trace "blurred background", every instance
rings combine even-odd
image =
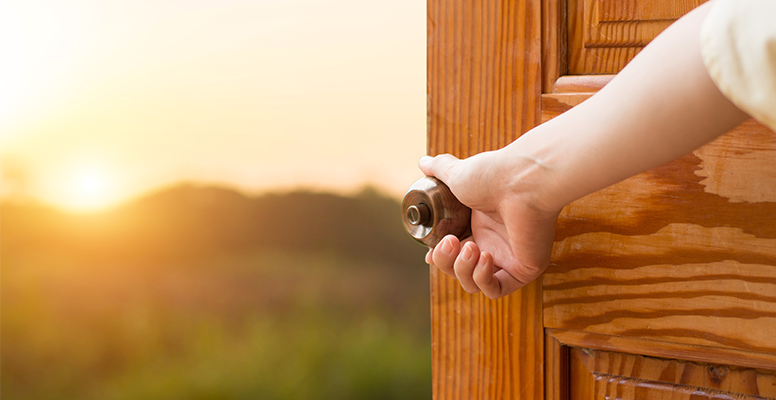
[[[415,164],[425,149],[425,2],[410,0],[375,2],[348,0],[160,0],[150,1],[30,0],[0,3],[0,396],[4,399],[417,399],[431,397],[428,268],[423,261],[424,250],[401,229],[399,203],[405,189],[421,175]]]

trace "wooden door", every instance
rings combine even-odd
[[[572,203],[561,212],[551,266],[539,280],[497,302],[464,292],[454,280],[431,269],[433,389],[435,399],[477,399],[704,398],[776,398],[776,134],[752,120],[691,154]],[[639,0],[428,0],[428,154],[452,153],[460,157],[502,147],[537,124],[565,112],[600,89],[661,30],[703,1]]]

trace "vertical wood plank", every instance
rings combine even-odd
[[[467,157],[477,153],[503,147],[537,124],[540,119],[539,98],[541,90],[541,3],[537,0],[520,1],[514,0],[428,0],[427,46],[428,154],[450,153],[460,157]]]
[[[545,335],[545,399],[548,400],[569,400],[569,347],[563,345],[555,338],[546,333]]]
[[[542,67],[543,74],[542,81],[542,93],[552,93],[554,84],[557,80],[568,73],[568,62],[567,57],[568,53],[567,12],[567,7],[566,0],[558,0],[554,1],[546,1],[542,2]]]
[[[428,0],[427,38],[428,154],[450,153],[462,158],[484,151],[497,149],[513,141],[540,121],[541,67],[541,4],[539,0]],[[543,333],[541,321],[541,283],[536,282],[503,299],[492,301],[481,295],[468,295],[455,280],[431,269],[432,360],[434,399],[543,399]]]
[[[591,356],[583,350],[571,349],[569,356],[569,400],[590,400],[595,399],[596,389],[596,384],[595,377],[585,365],[591,362]],[[620,398],[616,396],[614,398]]]

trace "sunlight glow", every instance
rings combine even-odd
[[[100,194],[103,184],[101,177],[93,173],[88,173],[79,177],[79,187],[83,195],[92,197]]]
[[[425,152],[425,2],[406,0],[387,2],[304,0],[297,1],[269,0],[199,1],[163,0],[148,2],[85,0],[0,1],[0,159],[16,160],[25,178],[19,196],[75,211],[95,211],[178,182],[193,182],[231,186],[250,193],[305,188],[351,193],[370,183],[398,197],[421,175],[416,162]]]
[[[114,203],[111,193],[108,177],[102,170],[98,168],[91,167],[78,170],[73,174],[67,187],[63,188],[69,193],[60,197],[69,199],[63,206],[73,211],[86,212],[98,211],[107,207]]]

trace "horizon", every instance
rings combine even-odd
[[[354,198],[369,192],[374,193],[381,197],[401,202],[404,193],[397,195],[384,188],[368,182],[361,186],[345,191],[322,187],[318,188],[305,186],[299,186],[283,188],[279,187],[260,191],[249,191],[228,183],[221,182],[188,181],[182,180],[149,189],[106,206],[84,209],[74,209],[47,202],[45,200],[30,196],[26,197],[20,196],[0,196],[0,205],[27,206],[49,208],[65,214],[77,216],[82,215],[87,216],[113,212],[131,204],[168,192],[183,188],[202,189],[214,189],[233,192],[241,195],[249,199],[257,199],[267,196],[281,196],[297,194],[329,195],[347,198]]]
[[[53,0],[0,4],[0,167],[2,171],[0,194],[3,198],[28,197],[63,210],[81,213],[105,210],[184,182],[231,187],[249,194],[309,190],[348,195],[371,185],[397,198],[416,179],[422,176],[416,162],[425,152],[425,4],[405,0],[384,5],[347,0],[262,1],[257,3],[248,0],[185,2],[170,0],[151,3],[106,3],[95,0],[77,0],[64,5]]]

